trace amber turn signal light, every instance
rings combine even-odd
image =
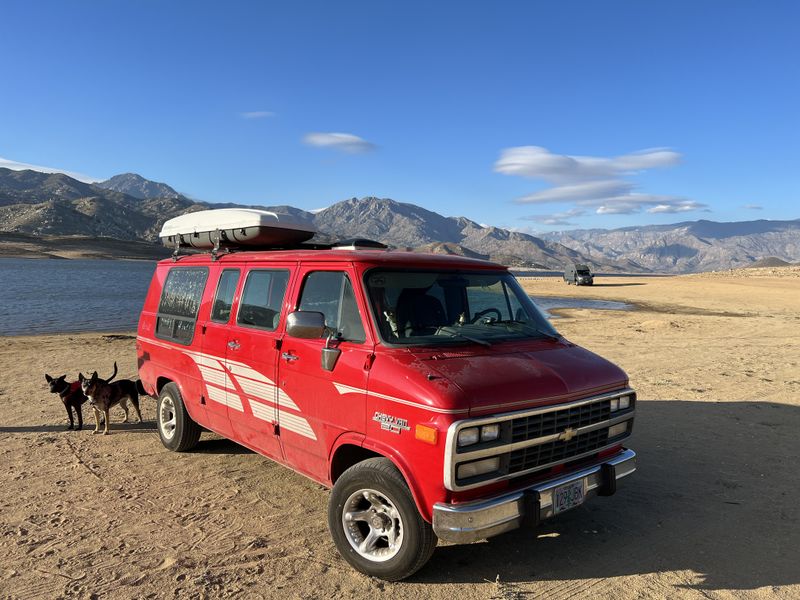
[[[415,438],[419,440],[432,445],[436,445],[438,440],[438,430],[434,427],[425,425],[417,424],[415,430]]]

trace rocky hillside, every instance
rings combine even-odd
[[[773,257],[789,262],[800,260],[800,219],[791,221],[769,221],[765,220],[725,223],[704,220],[667,225],[633,227],[611,230],[577,230],[547,234],[543,236],[547,240],[560,243],[588,257],[591,263],[605,260],[618,261],[629,261],[654,271],[678,273],[709,271],[743,267],[766,257]]]
[[[62,235],[108,237],[123,240],[156,240],[158,231],[165,220],[184,213],[211,208],[235,207],[235,204],[211,204],[193,201],[178,194],[170,187],[130,174],[118,176],[100,184],[84,184],[65,175],[0,169],[0,230],[33,235]],[[483,227],[465,218],[446,217],[420,207],[391,200],[370,197],[341,201],[315,214],[289,206],[264,206],[256,207],[288,215],[294,220],[314,225],[319,231],[321,240],[361,237],[376,239],[396,247],[486,257],[509,265],[558,269],[571,260],[586,260],[581,254],[558,243],[544,241],[533,236],[492,227]],[[623,268],[611,261],[600,261],[594,265],[597,270],[619,270]]]
[[[113,177],[105,181],[94,184],[98,187],[119,192],[141,199],[164,198],[178,198],[182,195],[166,184],[148,180],[135,173],[125,173]]]

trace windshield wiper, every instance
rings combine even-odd
[[[561,336],[552,334],[542,330],[526,321],[512,320],[500,320],[498,321],[494,321],[490,324],[500,324],[508,326],[519,326],[542,336],[553,341],[561,341]]]
[[[452,337],[458,337],[477,344],[489,347],[491,346],[491,343],[485,340],[465,335],[458,331],[448,326],[442,326],[437,330],[447,333],[451,334]]]

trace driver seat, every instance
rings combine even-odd
[[[440,301],[435,297],[414,290],[406,289],[399,296],[396,309],[398,332],[404,337],[435,334],[439,327],[448,325],[445,311]]]

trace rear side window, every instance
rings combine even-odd
[[[322,312],[325,317],[325,324],[339,339],[355,342],[364,342],[366,338],[362,321],[358,309],[352,285],[348,277],[343,272],[331,271],[317,271],[309,274],[306,278],[300,300],[299,310]]]
[[[225,269],[221,274],[212,308],[211,316],[211,320],[220,323],[227,323],[230,317],[234,295],[238,284],[240,273],[239,269]]]
[[[237,320],[238,325],[259,328],[272,331],[278,327],[281,309],[289,277],[289,272],[285,270],[259,270],[250,270],[247,278],[240,303]]]
[[[169,271],[164,286],[159,306],[156,329],[157,337],[168,339],[184,344],[189,344],[192,340],[198,311],[208,275],[208,268],[186,267],[175,267]]]

